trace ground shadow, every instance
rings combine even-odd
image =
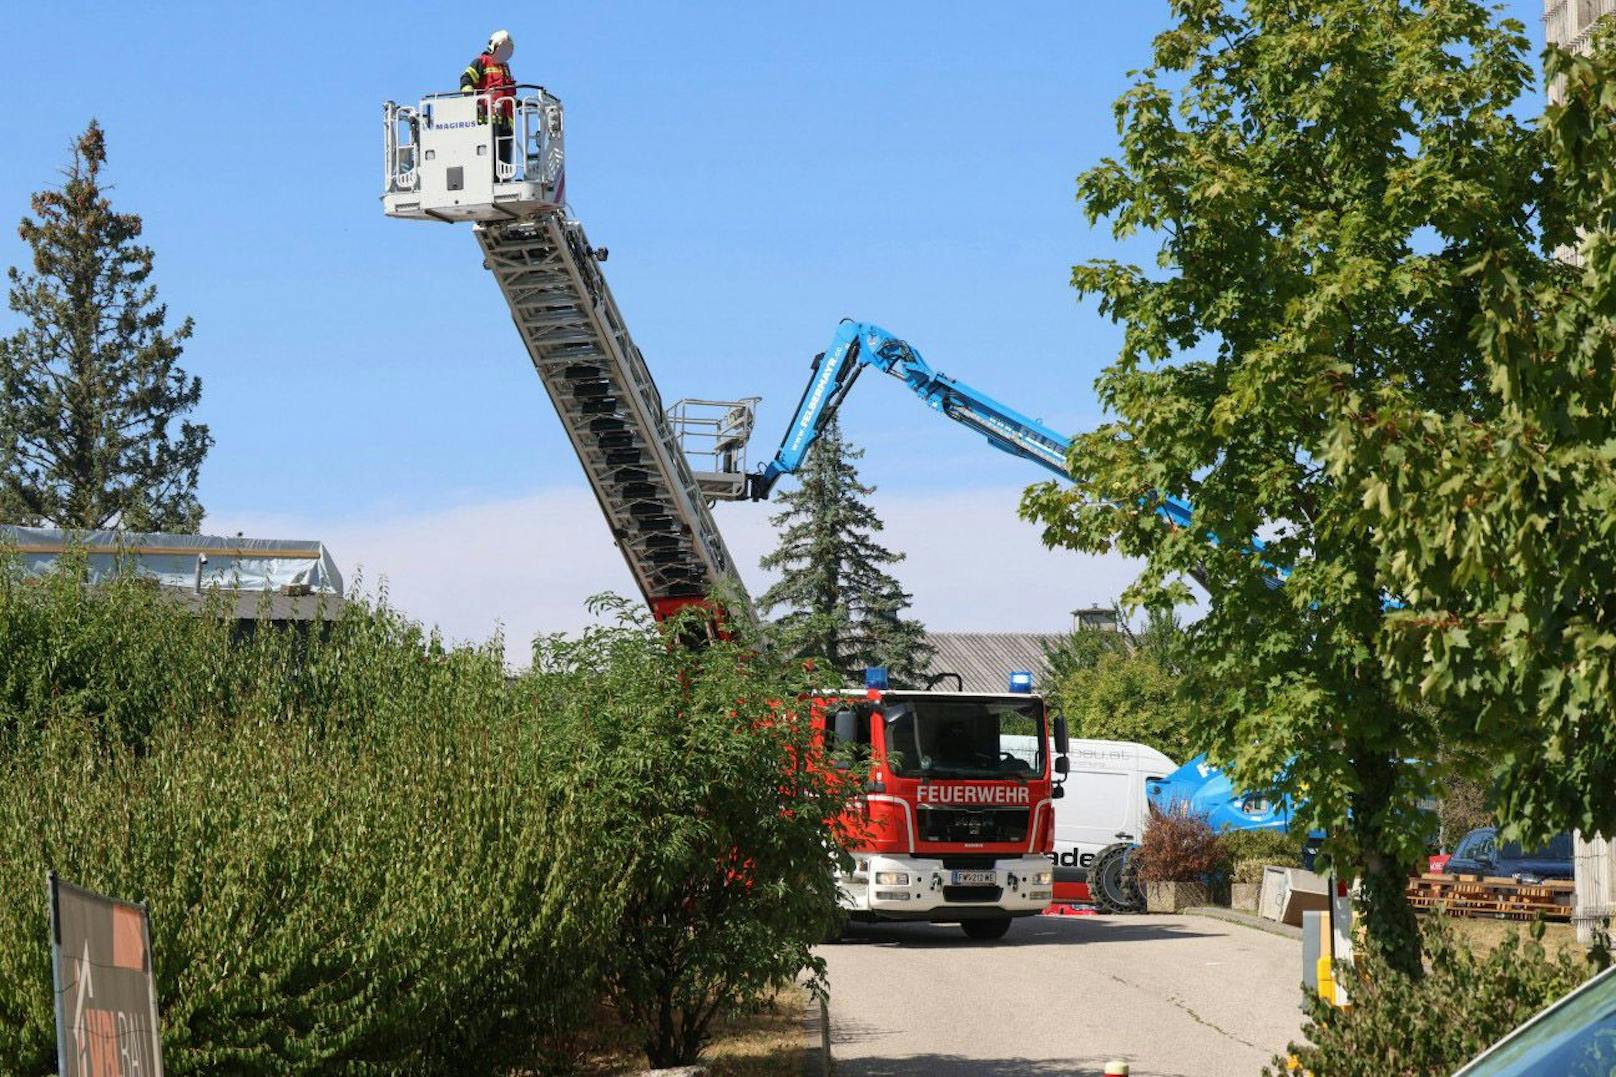
[[[1249,929],[1231,925],[1231,932],[1196,930],[1204,924],[1190,925],[1189,921],[1160,918],[1145,919],[1122,916],[1035,917],[1018,919],[1004,938],[991,941],[970,940],[957,924],[903,923],[849,924],[841,945],[881,945],[913,948],[1010,947],[1061,945],[1103,945],[1151,940],[1209,938]]]
[[[922,1054],[893,1059],[864,1058],[835,1060],[833,1072],[839,1077],[930,1077],[935,1074],[950,1077],[1011,1077],[1015,1075],[1031,1075],[1035,1077],[1101,1077],[1108,1059],[1041,1060],[1022,1058],[987,1059],[938,1054]],[[1133,1077],[1193,1077],[1189,1074],[1133,1067]]]

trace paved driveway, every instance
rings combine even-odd
[[[853,925],[847,942],[822,948],[830,973],[832,1046],[837,1075],[984,1074],[1101,1074],[1107,1059],[1130,1061],[1133,1076],[1256,1074],[1300,1032],[1300,942],[1239,925],[1196,916],[1034,917],[1018,921],[1000,943],[971,943],[955,925]]]

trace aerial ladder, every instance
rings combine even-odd
[[[488,94],[446,93],[429,95],[412,107],[388,101],[384,107],[384,212],[397,219],[472,223],[485,267],[492,275],[634,579],[658,621],[721,590],[738,598],[725,613],[748,617],[749,604],[731,556],[709,510],[713,501],[745,496],[745,451],[756,399],[733,401],[683,400],[666,410],[643,356],[635,345],[601,269],[608,252],[593,247],[566,204],[562,105],[541,86],[522,84],[513,98],[494,103]],[[481,121],[495,108],[510,115],[509,128]]]

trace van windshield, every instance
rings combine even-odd
[[[1045,732],[1042,704],[1034,699],[1021,700],[924,697],[907,697],[889,703],[884,718],[887,766],[896,776],[913,777],[956,778],[1031,778],[1043,776],[1045,764]]]

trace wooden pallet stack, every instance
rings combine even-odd
[[[1569,921],[1572,913],[1574,885],[1571,880],[1547,880],[1540,882],[1521,882],[1511,878],[1425,873],[1409,881],[1407,892],[1409,903],[1417,909],[1439,909],[1454,916],[1526,920],[1533,920],[1539,915],[1550,921]]]

